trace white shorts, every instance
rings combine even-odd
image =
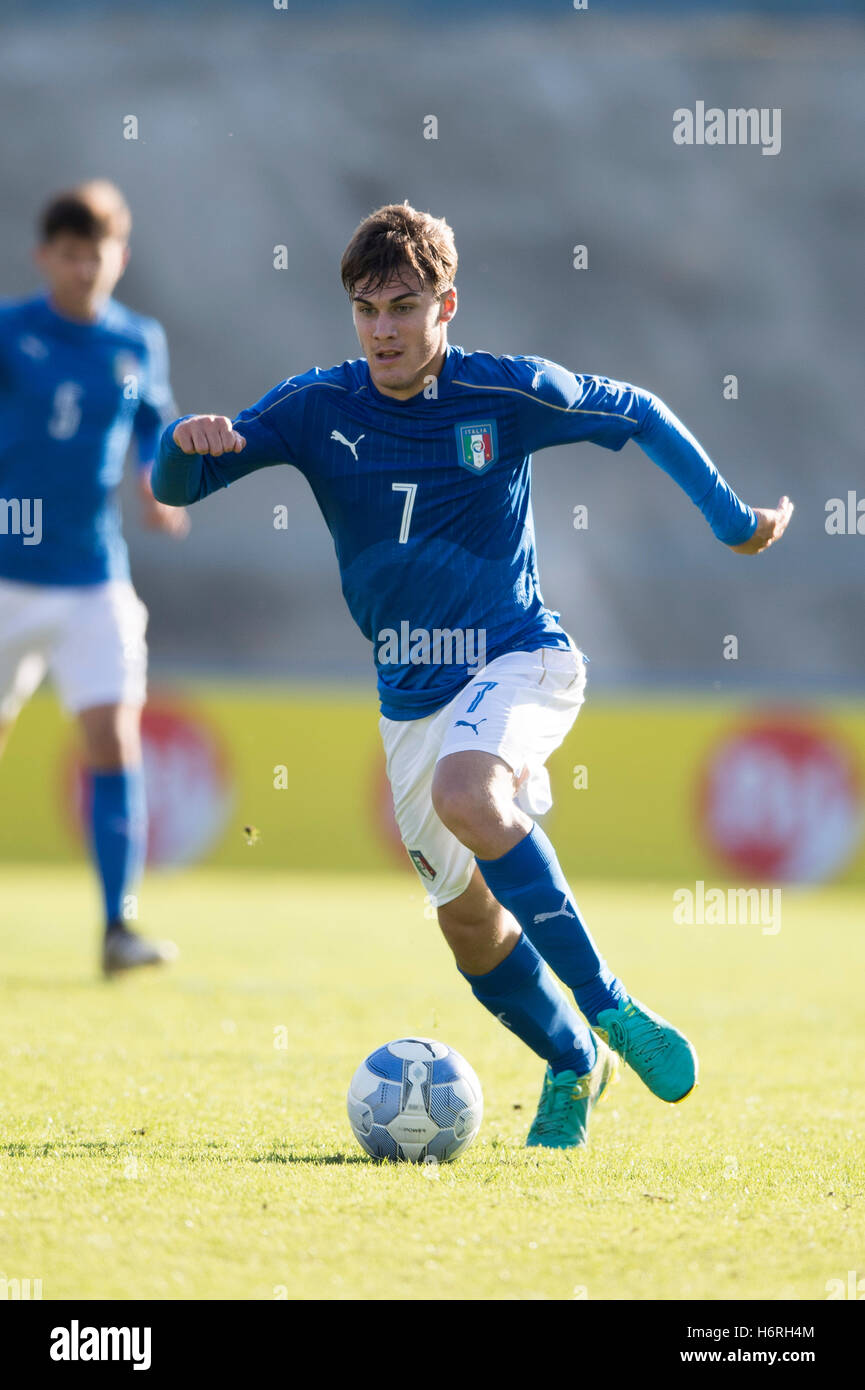
[[[490,662],[445,706],[428,717],[409,721],[379,720],[397,822],[404,845],[434,906],[444,906],[467,889],[475,868],[475,856],[441,822],[432,806],[431,787],[436,762],[443,757],[462,750],[481,750],[501,757],[522,781],[514,800],[529,815],[543,815],[553,803],[545,762],[572,728],[585,696],[586,670],[583,656],[572,642],[570,649],[541,648],[532,652],[511,652]]]
[[[10,723],[49,671],[62,703],[73,714],[97,705],[119,703],[143,705],[146,697],[146,631],[148,612],[129,582],[117,580],[89,586],[48,586],[20,583],[0,578],[0,721]]]

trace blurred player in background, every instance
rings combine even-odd
[[[35,259],[48,291],[0,306],[0,751],[18,712],[49,671],[62,703],[78,717],[89,776],[89,825],[93,856],[103,891],[106,920],[101,963],[106,974],[172,959],[177,950],[171,943],[150,943],[130,928],[123,911],[144,863],[147,835],[140,730],[146,687],[146,609],[132,587],[116,491],[132,433],[136,438],[140,501],[144,524],[180,538],[189,529],[186,514],[156,502],[149,483],[160,430],[176,412],[169,384],[166,339],[161,325],[124,307],[110,296],[128,264],[131,215],[121,192],[106,180],[94,180],[53,197],[41,214]]]
[[[630,995],[599,954],[548,837],[533,818],[552,805],[546,761],[571,728],[584,698],[585,658],[540,595],[530,494],[531,453],[551,445],[587,441],[618,451],[631,438],[693,499],[720,542],[753,555],[781,537],[793,508],[785,497],[776,509],[753,510],[739,499],[680,421],[651,392],[594,375],[579,375],[543,358],[466,353],[446,340],[456,309],[456,250],[448,223],[394,204],[364,219],[344,254],[341,269],[364,357],[287,379],[234,420],[210,415],[190,416],[164,431],[154,476],[155,496],[177,506],[193,503],[260,467],[288,462],[306,475],[334,540],[345,597],[357,624],[375,646],[383,737],[396,817],[406,849],[438,913],[440,926],[477,1000],[548,1063],[538,1111],[526,1142],[531,1146],[576,1147],[586,1142],[589,1112],[615,1076],[619,1054],[661,1100],[677,1103],[697,1084],[697,1054],[681,1032]],[[550,967],[573,992],[583,1019],[556,986]]]

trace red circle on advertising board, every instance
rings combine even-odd
[[[860,841],[863,823],[860,773],[855,753],[833,733],[797,718],[779,717],[759,720],[729,733],[711,750],[697,789],[700,826],[712,849],[732,867],[762,878],[793,882],[817,882],[831,877],[846,864]]]
[[[223,745],[198,712],[179,701],[163,698],[149,702],[142,715],[142,751],[148,819],[147,865],[151,867],[175,867],[201,860],[222,833],[230,813],[233,797],[232,782]],[[89,781],[79,754],[75,751],[67,764],[64,778],[70,794],[79,830],[87,818]]]

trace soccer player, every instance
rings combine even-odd
[[[456,312],[456,249],[448,223],[405,205],[383,206],[360,223],[340,264],[363,357],[288,378],[235,418],[197,414],[174,423],[162,436],[153,480],[154,494],[165,503],[184,507],[262,467],[289,463],[305,474],[332,535],[349,610],[375,650],[387,767],[401,838],[437,910],[440,927],[477,1000],[548,1063],[538,1109],[527,1145],[572,1148],[586,1142],[589,1113],[615,1075],[619,1055],[664,1102],[681,1101],[697,1084],[697,1054],[682,1033],[629,994],[598,951],[548,836],[534,818],[552,804],[545,761],[566,736],[584,699],[584,655],[541,599],[530,496],[531,454],[550,445],[588,441],[616,451],[632,438],[696,503],[718,540],[741,553],[756,554],[781,536],[793,510],[787,497],[775,509],[753,510],[738,499],[697,442],[667,407],[648,391],[597,376],[576,374],[544,358],[467,352],[448,343],[448,327]],[[572,991],[583,1018],[559,990],[552,972]]]
[[[188,528],[187,515],[155,501],[148,481],[161,429],[176,413],[169,384],[166,342],[161,325],[126,308],[110,297],[129,260],[130,211],[116,186],[96,179],[53,197],[41,214],[35,259],[48,291],[0,307],[0,750],[19,711],[49,670],[61,700],[78,717],[88,772],[89,830],[106,912],[101,964],[106,974],[172,959],[176,947],[144,940],[124,921],[124,906],[144,862],[147,832],[139,721],[145,699],[147,610],[132,588],[116,493],[132,433],[136,437],[140,500],[145,524],[180,538]]]

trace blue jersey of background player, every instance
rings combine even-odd
[[[754,511],[739,500],[694,438],[661,401],[645,390],[597,376],[576,374],[542,358],[469,353],[447,343],[447,326],[456,312],[456,254],[449,226],[406,205],[390,205],[370,215],[358,228],[341,262],[364,358],[289,378],[236,418],[193,415],[164,433],[153,481],[155,495],[174,505],[193,503],[259,467],[288,462],[306,475],[333,538],[347,602],[360,628],[374,644],[388,772],[403,841],[438,910],[440,925],[477,999],[549,1064],[529,1144],[566,1148],[585,1143],[589,1112],[616,1074],[617,1054],[665,1101],[683,1100],[697,1082],[696,1053],[682,1033],[629,995],[599,954],[549,840],[531,816],[550,805],[542,765],[572,725],[583,697],[584,659],[540,595],[530,497],[531,452],[549,445],[588,441],[616,451],[631,438],[689,494],[721,541],[742,553],[757,553],[783,534],[793,507],[784,497],[777,508]],[[572,989],[585,1021],[557,990],[549,967]]]
[[[140,716],[145,697],[147,612],[132,588],[116,493],[131,437],[136,438],[140,498],[145,524],[176,535],[186,534],[187,518],[153,499],[149,479],[159,435],[175,411],[169,386],[166,338],[160,324],[131,311],[110,297],[129,259],[130,211],[117,188],[99,179],[54,197],[42,213],[36,259],[48,291],[0,306],[0,748],[20,708],[49,670],[61,700],[79,719],[90,776],[89,814],[93,854],[102,884],[105,909],[104,969],[108,972],[167,959],[174,951],[168,944],[147,943],[127,926],[124,911],[145,855],[146,827],[140,742]]]

